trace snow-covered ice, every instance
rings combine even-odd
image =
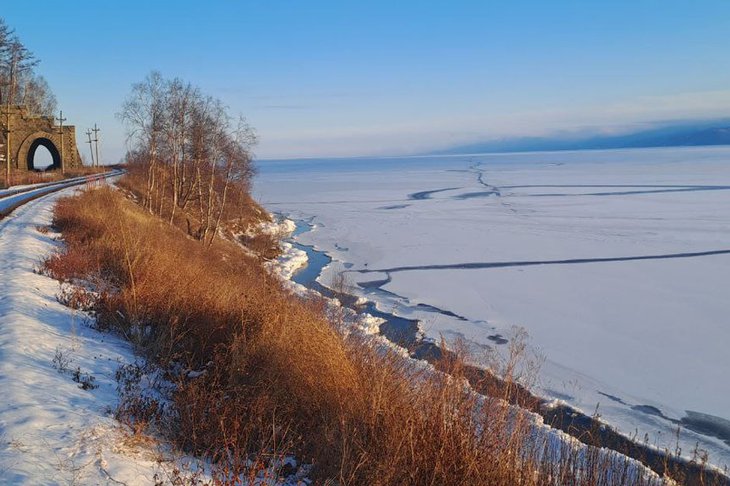
[[[730,301],[730,147],[714,147],[369,159],[311,160],[262,162],[254,192],[269,210],[302,219],[314,218],[316,230],[300,235],[299,241],[327,252],[334,260],[320,279],[326,283],[341,269],[355,282],[385,281],[382,291],[360,288],[360,294],[376,300],[381,309],[420,319],[428,337],[465,338],[476,347],[497,346],[495,336],[508,337],[512,325],[522,326],[529,332],[531,347],[545,357],[538,392],[591,413],[598,403],[602,418],[627,434],[648,435],[651,443],[674,449],[677,425],[681,426],[680,443],[686,454],[697,442],[717,465],[730,464],[730,388],[727,384]],[[721,437],[693,432],[705,426]]]

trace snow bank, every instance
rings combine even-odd
[[[290,235],[295,231],[296,227],[295,222],[289,219],[285,218],[278,220],[274,215],[270,215],[272,221],[261,222],[254,230],[257,233],[267,234],[272,236],[285,237]]]
[[[136,440],[111,415],[117,404],[115,373],[120,365],[134,361],[135,357],[129,344],[119,338],[90,329],[86,315],[66,307],[57,301],[58,282],[33,271],[42,259],[58,246],[53,233],[43,234],[36,229],[50,224],[54,200],[73,191],[67,189],[26,204],[0,223],[0,381],[3,398],[0,402],[0,481],[4,484],[155,484],[155,475],[166,479],[173,468],[189,469],[185,464],[195,465],[195,460],[174,454],[163,444]]]
[[[281,276],[285,280],[289,280],[297,270],[307,265],[308,258],[306,252],[303,251],[296,248],[291,244],[286,242],[282,242],[281,245],[282,252],[281,256],[277,259],[267,263],[270,269]]]

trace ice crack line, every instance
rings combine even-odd
[[[489,190],[489,193],[493,194],[497,196],[501,196],[500,188],[497,187],[490,184],[484,179],[485,171],[478,167],[482,164],[478,163],[470,166],[469,170],[477,174],[477,182]]]
[[[361,273],[392,273],[408,271],[427,270],[472,269],[480,269],[514,267],[546,265],[557,265],[633,261],[699,257],[717,255],[730,254],[730,249],[724,249],[720,250],[715,250],[696,252],[690,252],[650,255],[619,257],[585,258],[554,260],[517,261],[495,262],[477,262],[446,264],[436,264],[412,266],[404,266],[381,269],[366,269],[352,270]]]
[[[586,192],[566,193],[546,193],[524,194],[525,197],[564,197],[587,196],[613,196],[686,192],[719,191],[730,190],[730,186],[724,185],[675,185],[641,184],[632,185],[626,184],[546,184],[542,185],[524,185],[504,186],[504,188],[511,189],[554,189],[575,188],[598,189],[620,189],[618,190],[610,190]]]

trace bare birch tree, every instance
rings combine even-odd
[[[221,101],[201,93],[199,89],[179,79],[164,80],[158,73],[152,73],[141,83],[134,85],[118,116],[127,124],[130,146],[129,161],[146,172],[146,186],[142,201],[148,210],[166,219],[171,225],[179,221],[178,216],[186,221],[188,234],[209,246],[213,243],[229,208],[230,193],[247,194],[253,171],[251,151],[256,141],[254,131],[242,117],[235,124]]]
[[[160,73],[155,71],[149,74],[143,82],[134,84],[130,96],[126,99],[118,116],[127,125],[128,141],[137,153],[137,159],[146,165],[147,171],[146,191],[144,197],[143,205],[151,212],[155,212],[155,195],[160,196],[157,177],[158,152],[160,148],[160,140],[165,117],[165,83]]]

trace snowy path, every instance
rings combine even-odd
[[[71,194],[74,189],[65,189],[27,203],[0,223],[0,393],[0,484],[154,484],[153,477],[159,470],[157,452],[131,441],[110,414],[116,403],[117,395],[114,374],[120,364],[134,361],[134,355],[128,344],[112,336],[92,330],[84,321],[83,315],[58,303],[56,299],[59,288],[58,282],[33,272],[40,260],[57,246],[52,234],[43,234],[36,229],[51,222],[53,205],[58,198]],[[91,374],[99,388],[83,391],[68,373],[60,373],[51,363],[58,350],[68,361],[68,368]]]

